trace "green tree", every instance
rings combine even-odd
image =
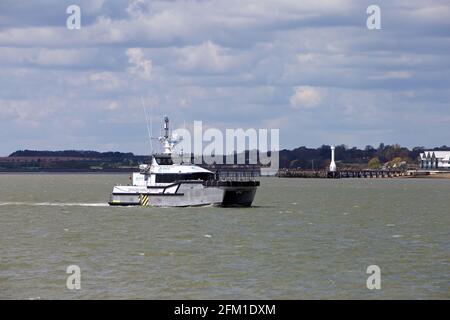
[[[395,157],[395,158],[388,162],[387,166],[390,168],[399,168],[401,167],[403,162],[404,162],[402,158],[400,157]]]
[[[382,166],[381,165],[380,161],[378,157],[373,157],[368,163],[368,167],[371,169],[378,169]]]

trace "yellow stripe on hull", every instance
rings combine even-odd
[[[140,200],[141,206],[148,206],[149,202],[149,196],[144,194],[141,194],[140,196]]]

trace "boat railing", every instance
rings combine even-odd
[[[247,170],[245,171],[217,171],[215,174],[215,180],[230,181],[253,181],[260,177],[261,175],[259,170]]]

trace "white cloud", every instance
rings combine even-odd
[[[136,18],[140,18],[143,16],[143,12],[142,10],[145,5],[145,1],[143,0],[130,0],[128,5],[126,9],[127,13],[132,17]]]
[[[292,107],[297,108],[311,108],[315,107],[320,104],[322,99],[320,91],[318,89],[311,86],[299,86],[295,88],[294,93],[290,98],[290,103]]]
[[[313,54],[309,53],[305,54],[298,54],[297,57],[299,63],[309,63],[313,62],[315,58]]]
[[[408,79],[412,77],[412,73],[407,71],[389,71],[385,72],[380,75],[372,76],[368,78],[370,79],[378,80],[389,79]]]
[[[145,79],[150,79],[152,72],[152,61],[144,58],[143,50],[139,48],[129,48],[126,52],[128,58],[128,62],[133,66],[127,69],[130,74],[137,75]]]
[[[118,77],[110,72],[98,72],[94,73],[89,74],[89,80],[94,83],[98,85],[101,88],[107,90],[112,90],[117,89],[120,85],[120,81]]]
[[[238,58],[232,56],[224,49],[210,41],[208,41],[196,46],[189,46],[179,49],[178,53],[179,57],[177,64],[183,70],[192,71],[194,70],[216,72],[222,72],[233,66],[238,62]]]
[[[109,110],[113,111],[119,109],[120,107],[119,103],[116,101],[112,101],[107,104],[106,109]]]
[[[20,127],[26,126],[30,127],[39,128],[45,125],[45,119],[55,113],[55,100],[46,99],[48,100],[31,101],[33,100],[0,100],[0,119],[7,122],[12,121]]]

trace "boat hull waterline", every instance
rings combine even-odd
[[[164,207],[181,207],[208,206],[210,205],[228,207],[250,207],[254,199],[259,182],[260,181],[183,181],[162,187],[150,187],[118,186],[114,188],[109,204],[113,206],[141,206]]]

